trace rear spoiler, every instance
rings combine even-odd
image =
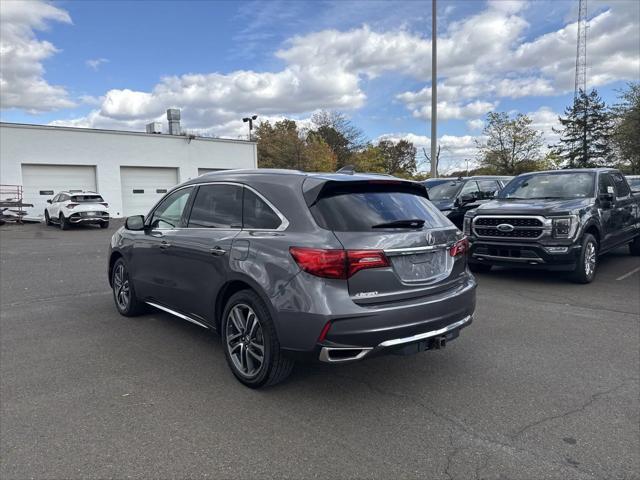
[[[308,207],[313,206],[321,197],[344,193],[370,191],[402,192],[411,193],[422,196],[429,200],[429,196],[426,188],[422,183],[405,180],[387,178],[360,180],[333,180],[320,177],[307,177],[302,184],[303,196]]]

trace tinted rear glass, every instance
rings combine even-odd
[[[451,226],[449,222],[429,201],[425,196],[415,193],[409,189],[391,185],[365,185],[367,186],[340,187],[340,189],[321,196],[318,200],[310,209],[317,223],[323,228],[336,231],[373,231],[373,226],[395,221],[413,219],[420,219],[425,220],[423,228],[434,228]]]
[[[429,189],[429,198],[433,200],[447,200],[455,198],[463,182],[455,181],[448,181],[448,182],[437,185]]]
[[[75,195],[72,197],[72,201],[80,203],[99,203],[104,201],[103,198],[99,195]]]

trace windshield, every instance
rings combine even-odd
[[[75,195],[71,197],[72,201],[80,203],[100,203],[104,201],[103,198],[99,195]]]
[[[422,182],[426,189],[429,191],[436,186],[446,183],[451,181],[448,179],[430,179],[423,182]]]
[[[505,199],[545,199],[543,198],[558,199],[585,198],[593,196],[594,188],[594,173],[588,172],[568,172],[564,173],[540,174],[529,175],[518,177],[513,180],[499,193],[498,198]]]
[[[428,190],[430,199],[433,200],[445,200],[454,199],[460,187],[462,186],[463,182],[457,181],[450,181],[445,183],[432,187]]]
[[[354,187],[352,191],[341,191],[320,198],[310,209],[318,224],[324,228],[336,231],[369,231],[382,228],[433,228],[450,226],[448,220],[423,196],[402,190],[394,191],[384,188],[368,187]]]
[[[640,178],[627,178],[628,182],[628,183],[632,191],[636,191],[640,190]]]

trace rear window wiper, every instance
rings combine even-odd
[[[402,220],[397,220],[389,222],[377,224],[372,226],[371,228],[421,228],[424,224],[426,220],[420,219],[400,219]]]

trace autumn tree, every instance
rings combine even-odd
[[[537,164],[540,160],[540,150],[542,146],[542,133],[531,126],[532,121],[527,115],[519,114],[513,117],[505,112],[492,112],[488,114],[483,133],[484,139],[476,141],[479,150],[481,167],[501,175],[515,175],[524,172],[538,169]]]
[[[564,161],[569,168],[579,168],[605,166],[614,165],[614,155],[612,141],[612,116],[595,89],[588,94],[580,91],[573,104],[565,109],[565,115],[558,118],[562,128],[552,130],[561,135],[559,142],[555,145],[554,150]]]
[[[311,122],[310,135],[322,138],[335,154],[337,161],[337,168],[341,168],[352,163],[352,156],[361,149],[365,145],[363,132],[350,122],[342,113],[334,112],[321,111],[314,114],[311,118]]]
[[[612,109],[614,119],[613,140],[615,149],[622,164],[621,166],[631,173],[640,174],[640,83],[630,83],[625,90],[622,91],[618,97],[619,101]]]

